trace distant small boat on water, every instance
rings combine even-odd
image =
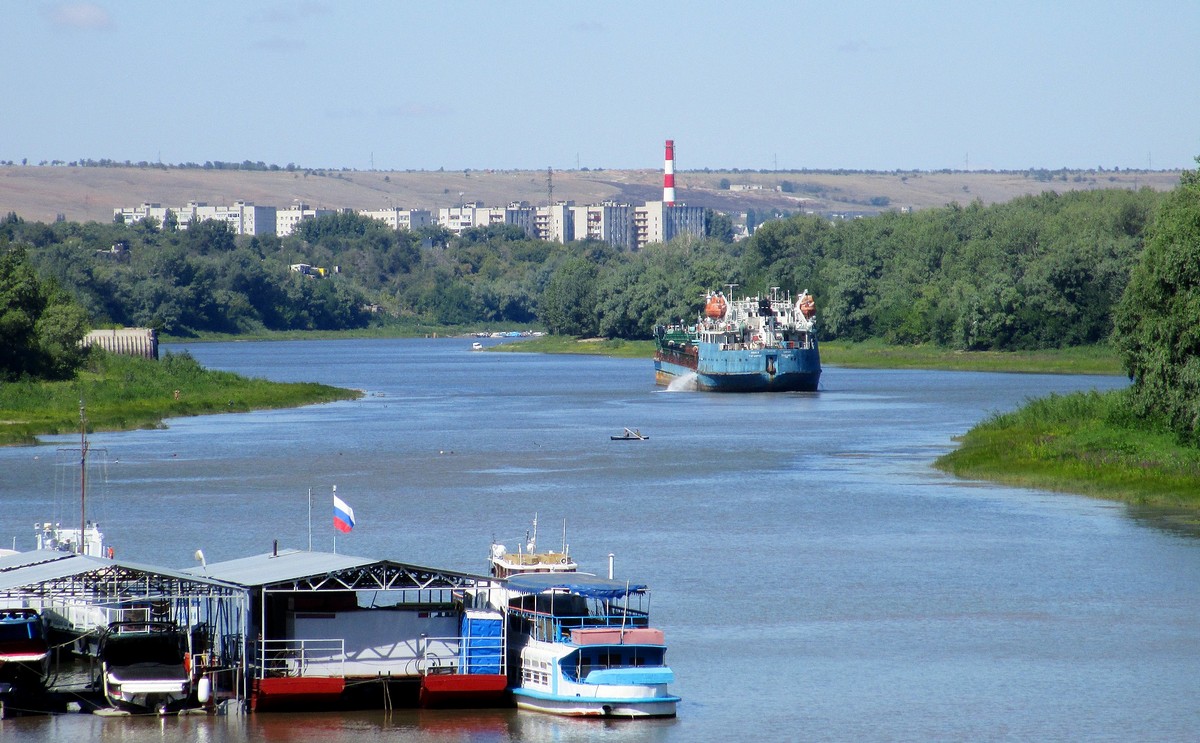
[[[648,440],[650,435],[642,435],[639,429],[635,429],[625,428],[623,434],[610,436],[610,440]]]

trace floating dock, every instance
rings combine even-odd
[[[390,561],[319,552],[273,549],[270,553],[192,568],[182,571],[46,549],[0,557],[0,607],[26,607],[38,610],[48,622],[57,657],[94,654],[99,636],[114,622],[170,622],[187,638],[186,663],[192,692],[181,711],[210,712],[236,710],[469,706],[510,706],[506,668],[507,638],[502,614],[486,608],[486,593],[500,582],[493,578]],[[21,696],[24,711],[61,712],[62,690],[52,685],[40,691],[40,709],[25,692]],[[107,706],[96,689],[71,689],[72,696],[84,693],[79,712],[104,712]]]

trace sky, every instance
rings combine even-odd
[[[184,163],[261,161],[282,166],[392,170],[661,168],[664,139],[676,141],[677,169],[1021,170],[1029,168],[1194,169],[1200,146],[1200,3],[1195,0],[885,1],[546,1],[256,0],[47,2],[36,0],[0,0],[4,53],[0,57],[0,162],[100,159]]]

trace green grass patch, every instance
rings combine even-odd
[[[199,332],[188,335],[161,335],[160,341],[167,343],[296,340],[369,339],[448,337],[460,337],[499,330],[503,332],[532,330],[536,328],[518,323],[507,323],[500,327],[484,327],[443,325],[409,320],[395,320],[365,328],[336,330],[252,330],[235,333]]]
[[[1164,429],[1131,420],[1123,403],[1124,390],[1101,393],[1094,391],[1052,396],[1032,401],[1017,411],[995,415],[975,426],[962,438],[960,448],[936,460],[936,467],[961,477],[989,480],[1019,486],[1074,493],[1149,506],[1200,508],[1200,450],[1180,445],[1175,436]]]
[[[647,340],[628,340],[591,338],[581,339],[568,336],[547,335],[489,347],[488,351],[601,355],[624,358],[651,358],[654,353],[654,342]]]
[[[878,341],[856,343],[836,341],[821,343],[821,355],[823,364],[853,368],[900,369],[931,369],[961,371],[1069,374],[1118,375],[1123,372],[1117,353],[1106,344],[1082,347],[1033,351],[955,351],[928,345],[904,346],[889,345]]]
[[[895,346],[876,341],[857,343],[838,341],[821,343],[822,364],[852,368],[902,369],[926,369],[1029,373],[1119,375],[1122,371],[1117,354],[1107,345],[1023,352],[969,352],[950,350],[928,345],[910,346]],[[631,358],[652,358],[654,351],[653,340],[626,341],[611,339],[582,339],[566,336],[547,335],[492,347],[493,351],[586,354],[607,355]]]
[[[79,404],[83,399],[89,430],[124,430],[159,427],[164,418],[249,410],[290,407],[359,397],[361,392],[312,383],[277,383],[224,371],[206,370],[188,354],[167,354],[159,361],[97,353],[85,371],[81,371],[75,380],[58,382],[24,381],[0,384],[0,445],[36,443],[36,436],[68,433],[79,430]]]

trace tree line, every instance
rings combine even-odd
[[[694,316],[706,292],[736,282],[739,292],[767,292],[771,286],[810,291],[817,300],[824,339],[859,341],[875,338],[898,344],[925,343],[965,350],[1035,349],[1097,343],[1111,334],[1113,311],[1143,246],[1145,229],[1164,195],[1145,189],[1050,192],[988,207],[979,203],[835,222],[816,216],[796,216],[763,222],[745,242],[733,243],[727,216],[709,214],[711,237],[681,239],[635,251],[586,240],[565,245],[536,240],[511,225],[474,228],[455,236],[440,228],[401,232],[352,212],[303,221],[291,236],[236,236],[223,222],[203,221],[180,228],[173,224],[28,223],[10,214],[0,227],[0,245],[22,246],[37,272],[74,298],[94,323],[147,326],[169,333],[358,328],[399,318],[444,325],[544,324],[553,333],[648,339],[655,324]],[[289,267],[300,262],[327,269],[324,278],[301,274]]]

